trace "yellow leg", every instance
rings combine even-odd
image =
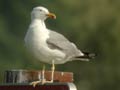
[[[53,84],[54,79],[54,75],[55,67],[54,60],[52,63],[52,69],[51,67],[52,72],[51,77],[51,81]]]
[[[54,76],[55,66],[54,61],[52,61],[51,74],[51,80],[49,81],[45,81],[45,83],[53,83],[54,81]]]
[[[43,66],[42,75],[42,76],[41,80],[37,81],[35,81],[29,84],[33,85],[34,88],[37,84],[41,83],[42,84],[49,83],[53,83],[54,81],[54,77],[55,65],[53,60],[52,64],[51,73],[51,80],[50,81],[46,81],[45,76],[45,66]]]
[[[42,75],[41,84],[45,84],[46,83],[45,74],[45,66],[43,66]]]

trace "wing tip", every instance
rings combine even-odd
[[[78,56],[74,58],[78,58],[85,59],[87,61],[91,60],[89,59],[93,59],[98,55],[95,53],[83,52],[84,55],[82,56]]]

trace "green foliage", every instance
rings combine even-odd
[[[78,90],[120,90],[119,84],[120,80],[120,54],[120,18],[120,1],[118,0],[0,0],[0,80],[2,83],[3,79],[3,73],[5,70],[12,69],[41,69],[43,64],[35,59],[29,52],[27,52],[25,47],[24,46],[24,37],[27,30],[28,26],[30,23],[30,13],[33,7],[41,5],[47,7],[52,12],[56,13],[58,19],[54,20],[48,20],[46,21],[47,25],[47,27],[55,30],[63,34],[78,46],[81,50],[86,51],[96,52],[98,55],[95,60],[88,62],[77,62],[79,61],[71,62],[67,63],[63,65],[58,65],[57,69],[60,70],[69,71],[74,72],[75,76],[75,82],[77,86]]]

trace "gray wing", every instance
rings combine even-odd
[[[57,49],[65,53],[67,57],[70,57],[79,56],[83,53],[78,49],[76,48],[78,47],[74,46],[76,45],[71,42],[61,34],[58,33],[54,31],[49,30],[50,33],[49,34],[50,37],[47,39],[47,43],[49,48],[53,49]]]

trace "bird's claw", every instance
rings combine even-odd
[[[34,81],[29,84],[32,85],[34,87],[36,87],[36,85],[41,84],[43,85],[47,83],[53,83],[53,80],[49,81],[46,81],[46,79],[44,79],[40,81]]]
[[[32,85],[34,87],[39,84],[45,85],[43,84],[47,83],[46,79],[44,79],[40,81],[34,81],[29,84]]]
[[[30,85],[32,85],[34,88],[38,83],[39,85],[40,81],[33,81],[35,82],[31,82]]]
[[[43,79],[41,82],[42,86],[43,85],[46,83],[46,79]]]

